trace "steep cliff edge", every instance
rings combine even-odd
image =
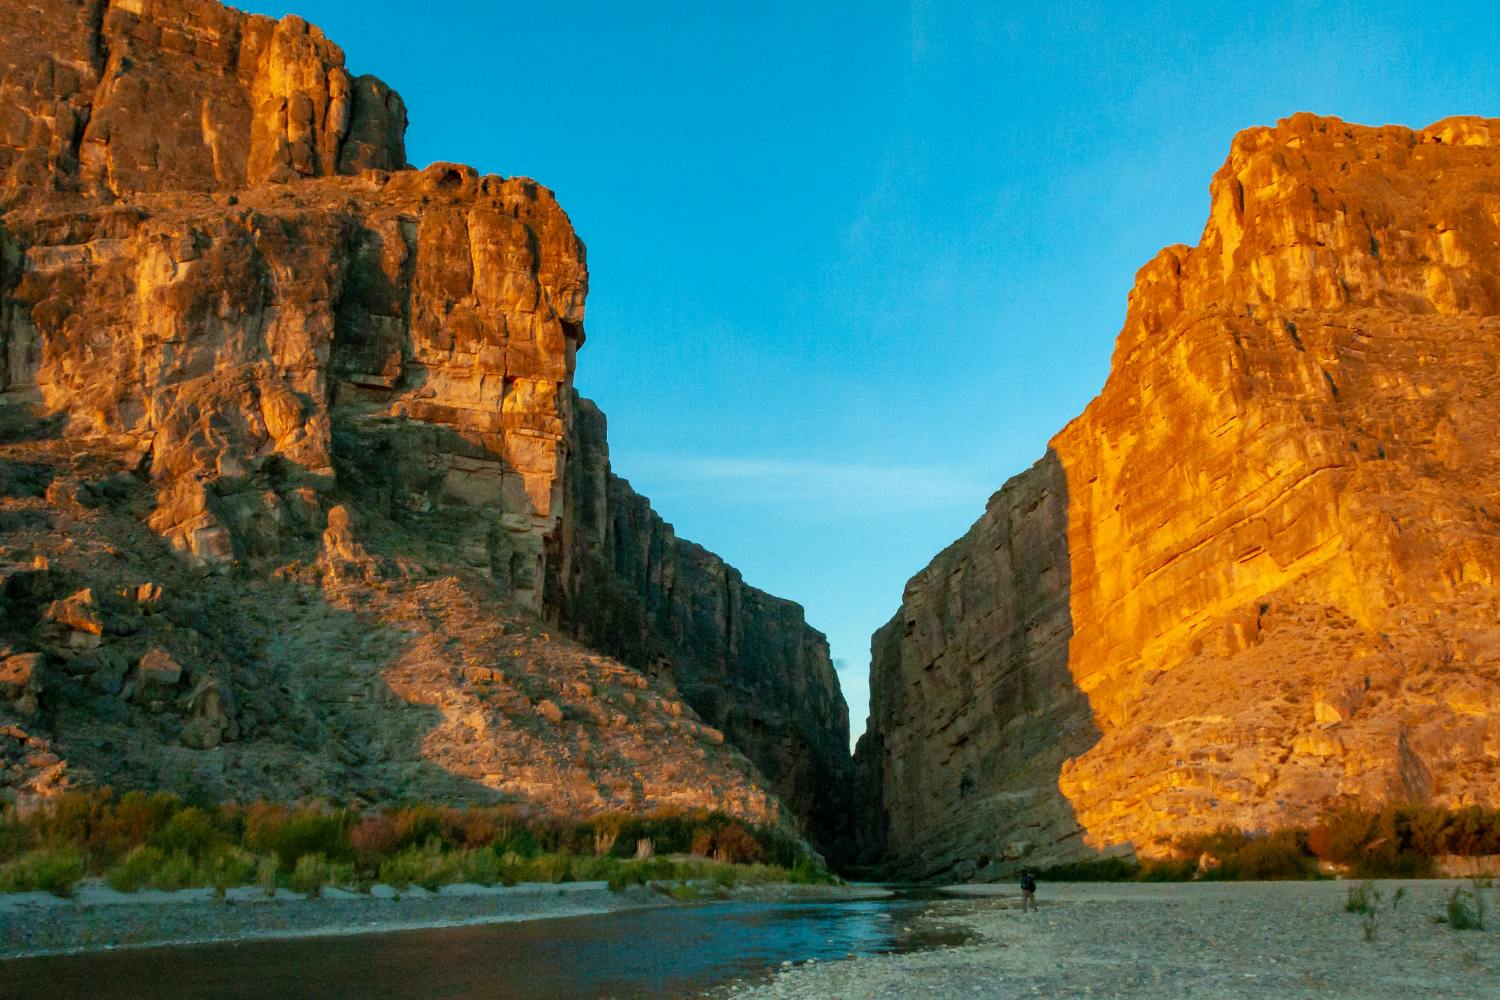
[[[1500,778],[1500,463],[1491,438],[1500,427],[1500,122],[1460,117],[1417,131],[1302,116],[1240,134],[1211,187],[1211,215],[1198,247],[1169,247],[1139,273],[1105,388],[1051,443],[1046,459],[1005,486],[969,533],[908,583],[901,611],[874,637],[871,723],[857,753],[864,851],[906,874],[996,875],[1015,864],[1075,860],[1101,850],[1158,853],[1170,837],[1230,823],[1252,830],[1309,822],[1328,804],[1425,800],[1441,805],[1496,804]]]
[[[841,820],[812,788],[845,781],[847,721],[825,644],[796,607],[748,587],[716,557],[683,543],[609,470],[601,417],[571,389],[588,282],[584,248],[552,193],[529,179],[485,176],[458,164],[405,168],[403,103],[377,79],[349,75],[339,49],[298,17],[273,21],[200,0],[120,0],[40,5],[0,0],[0,100],[0,563],[5,564],[0,659],[22,657],[37,668],[4,690],[19,748],[5,782],[13,795],[56,785],[64,770],[125,786],[197,783],[216,795],[516,796],[570,812],[690,804],[774,816],[779,792],[813,831],[835,831]],[[168,609],[159,616],[135,599],[143,584]],[[179,667],[153,674],[154,649]]]

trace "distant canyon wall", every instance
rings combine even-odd
[[[1005,486],[973,529],[908,583],[900,612],[873,640],[872,717],[856,756],[863,854],[902,874],[994,877],[1013,868],[1113,853],[1161,854],[1175,836],[1228,824],[1256,830],[1311,822],[1331,804],[1427,801],[1451,807],[1500,798],[1500,460],[1492,440],[1500,424],[1500,122],[1459,117],[1416,131],[1302,115],[1239,135],[1211,186],[1211,216],[1197,247],[1170,246],[1139,273],[1105,388],[1051,443],[1046,459]]]

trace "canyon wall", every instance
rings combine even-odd
[[[1310,823],[1329,805],[1424,801],[1446,806],[1500,802],[1500,468],[1491,438],[1500,426],[1500,122],[1458,117],[1416,131],[1300,115],[1240,134],[1211,186],[1211,216],[1197,247],[1171,246],[1140,271],[1104,390],[1051,443],[1046,459],[1005,486],[969,533],[908,583],[900,612],[874,637],[870,726],[857,752],[862,850],[901,874],[994,877],[1016,868],[1114,853],[1161,854],[1175,836],[1232,823],[1249,830]]]
[[[806,626],[800,606],[746,585],[738,571],[699,545],[679,538],[650,505],[610,468],[604,415],[589,400],[577,399],[564,502],[564,550],[549,603],[583,641],[671,684],[707,723],[719,729],[767,775],[774,775],[777,794],[797,815],[807,817],[816,840],[840,855],[849,832],[851,767],[848,750],[848,717],[824,635]]]
[[[459,164],[405,167],[403,102],[377,79],[349,75],[339,49],[301,19],[249,16],[206,0],[124,0],[47,4],[0,0],[0,102],[0,400],[6,512],[0,519],[0,561],[14,568],[0,654],[42,657],[36,679],[11,685],[28,739],[48,739],[60,765],[121,785],[153,785],[146,754],[120,752],[136,730],[197,773],[193,752],[232,750],[208,785],[219,792],[348,794],[362,781],[372,796],[421,795],[420,784],[519,795],[569,811],[690,803],[774,816],[778,792],[813,830],[831,835],[843,821],[817,787],[848,784],[847,719],[824,641],[795,606],[748,587],[718,558],[684,542],[610,471],[601,415],[571,388],[589,282],[584,247],[551,192],[529,179],[486,176]],[[363,657],[309,656],[313,625],[295,660],[271,652],[278,642],[204,607],[234,605],[240,593],[284,628],[314,599],[336,649],[350,614],[386,642]],[[129,591],[173,581],[181,620],[152,639]],[[302,781],[276,777],[265,756],[321,743],[348,747],[358,766],[307,759]],[[380,689],[397,747],[371,716],[355,726],[335,704]],[[149,699],[143,656],[159,646],[185,669]],[[427,738],[401,705],[440,707]],[[211,678],[217,704],[201,726],[202,686]]]

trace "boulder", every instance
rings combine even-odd
[[[183,669],[170,653],[156,646],[140,657],[137,663],[137,678],[136,697],[145,700],[150,700],[168,695],[177,687],[183,675]]]

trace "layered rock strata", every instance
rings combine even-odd
[[[682,798],[768,816],[780,791],[805,820],[824,805],[809,789],[848,774],[847,722],[822,637],[805,626],[800,609],[745,586],[718,558],[679,541],[609,470],[601,416],[571,389],[588,281],[584,247],[551,192],[527,178],[495,178],[454,163],[405,168],[403,103],[377,79],[349,75],[339,49],[297,17],[274,21],[199,0],[130,0],[46,5],[0,0],[9,29],[0,40],[0,383],[10,516],[0,522],[0,558],[19,566],[49,560],[37,588],[64,608],[111,607],[142,582],[166,580],[152,536],[171,549],[181,569],[229,607],[236,592],[276,606],[277,580],[307,588],[364,623],[417,636],[313,682],[298,666],[231,622],[184,611],[196,639],[138,649],[104,626],[93,643],[36,601],[17,604],[0,637],[17,654],[44,651],[55,682],[22,707],[58,736],[49,745],[102,781],[151,785],[146,757],[117,750],[135,726],[196,752],[324,736],[330,721],[314,706],[278,728],[242,723],[249,691],[263,684],[337,703],[350,683],[465,711],[463,724],[429,746],[392,720],[406,752],[492,792],[532,795],[561,809],[630,808]],[[550,623],[548,639],[520,647],[454,624],[424,596],[448,576],[466,615],[515,630],[526,614]],[[142,581],[105,578],[51,543],[101,510],[110,515],[98,541]],[[276,787],[273,769],[224,772],[222,788],[245,795],[263,773],[266,793],[349,792],[354,772],[308,762],[309,780]],[[92,753],[82,735],[91,712],[122,727],[109,750]],[[537,714],[558,730],[577,720],[582,736],[516,742]],[[397,679],[402,651],[430,641],[421,683]],[[386,740],[358,755],[367,772],[404,757]],[[82,654],[109,661],[91,703],[74,698],[98,671],[72,662]],[[575,633],[624,663],[574,653],[558,631]],[[418,794],[388,775],[366,781],[373,795]],[[638,748],[592,759],[588,749],[617,745],[634,731]],[[210,709],[198,693],[207,660],[217,664]],[[581,688],[537,698],[526,686],[563,683]],[[640,681],[651,695],[605,696]],[[119,509],[140,520],[146,534],[111,516]],[[365,744],[379,725],[366,719],[355,730]],[[121,694],[163,688],[165,698]]]
[[[901,610],[873,641],[872,715],[856,764],[868,793],[860,824],[866,851],[908,874],[996,875],[1011,868],[1115,852],[1162,853],[1173,837],[1230,823],[1251,830],[1310,823],[1330,805],[1425,801],[1446,806],[1500,802],[1500,465],[1491,439],[1500,425],[1496,364],[1500,339],[1500,122],[1460,117],[1419,130],[1363,127],[1304,115],[1240,134],[1211,186],[1211,216],[1197,247],[1171,246],[1140,271],[1104,390],[1053,442],[1043,463],[1006,484],[971,531],[908,584]]]

